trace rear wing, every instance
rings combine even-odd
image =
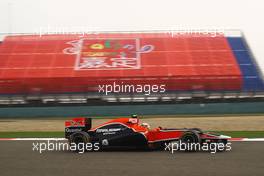
[[[92,125],[92,121],[91,118],[77,117],[79,118],[74,118],[70,120],[65,121],[65,137],[68,138],[72,133],[77,132],[84,131],[86,132],[91,129]]]

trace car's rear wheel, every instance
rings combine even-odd
[[[85,145],[90,142],[90,137],[88,133],[84,132],[75,132],[77,133],[73,133],[70,137],[69,141],[70,145],[74,145],[76,146],[76,150],[74,151],[77,151],[78,153],[80,145]]]

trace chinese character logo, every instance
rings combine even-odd
[[[80,39],[82,40],[77,40],[66,43],[71,45],[71,47],[63,49],[64,54],[72,54],[77,56],[76,61],[75,70],[89,70],[93,69],[100,70],[129,69],[138,69],[141,67],[140,63],[140,55],[143,53],[148,53],[154,50],[154,45],[148,45],[140,46],[140,39]]]

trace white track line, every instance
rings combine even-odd
[[[68,139],[62,138],[0,138],[0,141],[41,141],[50,140],[61,141],[65,141]],[[264,140],[264,138],[229,138],[231,139],[227,139],[232,142],[235,141],[242,142],[246,141],[253,142],[263,142]]]

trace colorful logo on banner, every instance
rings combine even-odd
[[[76,70],[89,70],[93,69],[100,70],[127,69],[138,69],[141,67],[140,63],[140,55],[143,53],[148,53],[154,50],[154,45],[148,45],[140,46],[140,39],[81,39],[73,41],[66,43],[72,45],[72,47],[67,48],[62,51],[66,54],[72,54],[77,55],[75,67]]]

